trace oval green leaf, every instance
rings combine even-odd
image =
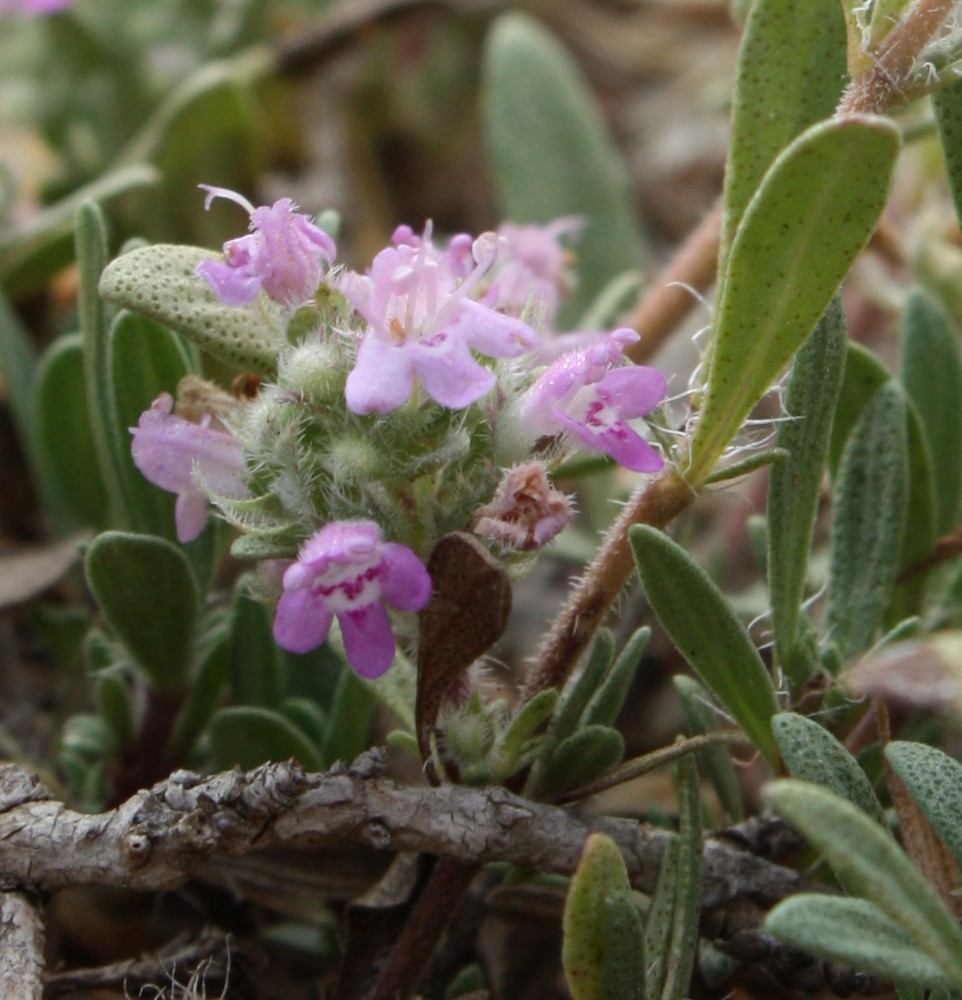
[[[85,557],[85,567],[88,583],[109,625],[156,690],[163,693],[180,693],[187,681],[193,657],[195,626],[198,610],[198,597],[193,575],[183,551],[165,540],[150,536],[112,531],[99,535],[88,547]]]
[[[757,402],[811,332],[857,256],[869,238],[884,207],[900,142],[898,130],[891,122],[870,115],[822,122],[808,129],[776,158],[746,210],[733,241],[716,313],[707,386],[702,412],[691,445],[690,480],[697,484],[705,478]]]
[[[280,712],[265,708],[248,706],[232,706],[218,711],[211,720],[208,730],[210,750],[215,768],[226,769],[236,766],[249,771],[265,762],[295,759],[309,770],[320,771],[321,763],[318,751],[300,729]]]
[[[735,616],[721,592],[703,569],[694,562],[682,548],[661,532],[649,526],[640,525],[630,529],[629,538],[646,595],[656,615],[675,645],[718,700],[772,765],[777,767],[778,753],[769,721],[779,708],[771,678],[750,636]]]
[[[935,962],[950,982],[958,988],[962,987],[962,931],[934,889],[890,835],[859,808],[825,789],[801,781],[785,780],[767,786],[764,792],[766,800],[809,840],[816,849],[825,855],[829,863],[847,886],[854,887],[905,932],[909,942]]]

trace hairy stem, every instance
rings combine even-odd
[[[861,113],[880,114],[893,106],[905,101],[904,85],[914,63],[926,45],[943,24],[954,6],[956,0],[916,0],[901,20],[885,38],[870,67],[866,72],[855,76],[843,95],[837,110],[838,117]]]

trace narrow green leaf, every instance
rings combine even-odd
[[[862,413],[843,455],[834,493],[826,623],[828,638],[845,661],[868,648],[878,633],[898,569],[908,507],[908,455],[905,399],[899,387],[892,381],[879,389]]]
[[[604,682],[610,671],[614,650],[614,637],[610,630],[602,628],[598,632],[584,668],[568,683],[562,693],[550,725],[548,734],[553,743],[563,740],[576,731],[590,702]]]
[[[96,692],[99,713],[121,751],[132,744],[135,730],[134,717],[130,688],[128,682],[116,672],[103,672],[97,678]]]
[[[630,637],[600,686],[585,709],[581,719],[584,725],[596,724],[613,726],[621,710],[650,638],[651,632],[650,628],[644,627],[639,629]]]
[[[484,60],[482,97],[488,155],[501,217],[520,223],[548,223],[562,216],[583,216],[587,224],[577,243],[579,278],[577,290],[563,308],[562,329],[582,314],[615,276],[642,266],[644,249],[631,221],[636,217],[629,194],[626,174],[576,62],[537,21],[518,12],[500,16],[490,32]]]
[[[713,788],[728,822],[733,824],[745,819],[741,791],[729,748],[721,743],[698,750],[696,756]],[[671,679],[680,700],[689,732],[694,735],[718,731],[723,728],[723,724],[707,690],[693,678],[680,673]]]
[[[839,301],[835,299],[795,358],[785,398],[786,418],[776,431],[776,446],[788,451],[788,460],[773,466],[769,480],[767,507],[768,527],[768,572],[776,655],[794,691],[809,678],[793,674],[793,666],[806,667],[805,659],[794,655],[814,527],[835,408],[842,385],[846,353],[847,332]]]
[[[888,833],[856,806],[817,786],[793,780],[785,780],[767,786],[764,793],[767,801],[807,838],[826,858],[835,871],[849,886],[859,886],[862,894],[905,932],[909,942],[935,962],[953,985],[962,989],[962,931],[935,890]]]
[[[273,640],[271,615],[266,606],[251,597],[246,586],[241,583],[236,590],[232,610],[232,623],[230,645],[230,680],[232,700],[234,704],[279,708],[284,696],[280,651]]]
[[[285,335],[277,320],[270,320],[263,301],[257,300],[249,306],[238,307],[226,306],[217,299],[205,281],[195,274],[196,266],[212,257],[211,252],[188,246],[156,245],[132,250],[109,263],[100,280],[100,293],[106,301],[122,306],[182,334],[198,347],[219,359],[267,377],[275,373],[277,354],[286,344]]]
[[[191,681],[184,704],[179,713],[171,743],[173,756],[177,759],[185,759],[193,748],[195,742],[208,723],[221,701],[228,682],[230,669],[229,630],[226,626],[221,628],[221,634],[201,661]]]
[[[329,711],[325,737],[322,747],[323,766],[328,767],[338,760],[348,763],[369,746],[376,702],[370,688],[365,685],[345,662],[342,667]]]
[[[697,485],[707,476],[756,403],[809,335],[872,232],[886,200],[900,139],[897,128],[885,119],[861,116],[822,122],[804,132],[776,158],[748,206],[735,235],[716,312],[707,386],[702,412],[692,440],[689,478]]]
[[[498,749],[498,758],[495,768],[495,779],[499,784],[515,772],[530,752],[528,744],[550,717],[558,702],[558,692],[554,689],[548,689],[540,692],[526,702],[517,710],[503,736]]]
[[[216,769],[227,769],[236,765],[248,771],[268,761],[283,761],[293,757],[309,770],[321,770],[321,762],[317,750],[299,728],[279,712],[263,707],[234,706],[221,709],[213,716],[208,730],[211,755]]]
[[[612,898],[630,899],[630,885],[622,856],[614,842],[604,834],[592,833],[586,840],[578,866],[571,879],[564,909],[562,956],[564,971],[573,1000],[604,1000],[605,956],[610,945],[606,937],[606,901]],[[619,949],[624,947],[623,934],[620,928],[617,936]]]
[[[645,926],[644,949],[647,961],[647,972],[645,988],[645,1000],[661,1000],[666,974],[666,967],[672,934],[679,864],[679,838],[675,835],[665,847],[655,891],[651,898]]]
[[[604,946],[602,958],[602,982],[601,997],[605,1000],[644,1000],[644,989],[646,968],[642,922],[637,906],[628,892],[617,892],[610,895],[604,900],[601,917]]]
[[[161,325],[122,310],[111,325],[108,347],[116,425],[126,431],[126,448],[120,453],[118,473],[123,478],[125,495],[130,498],[130,520],[134,530],[176,540],[174,513],[175,495],[159,489],[145,478],[135,466],[131,457],[129,428],[136,427],[141,415],[162,392],[176,393],[178,382],[191,371],[190,359],[184,347],[177,337]]]
[[[156,184],[160,176],[156,168],[147,164],[129,164],[118,168],[93,181],[35,215],[28,224],[0,240],[0,281],[18,297],[39,291],[56,270],[69,260],[69,251],[65,254],[63,248],[69,244],[76,210],[84,202],[104,202],[132,191]]]
[[[86,548],[85,567],[88,583],[108,623],[156,690],[162,693],[175,693],[182,690],[187,681],[193,655],[195,626],[198,610],[198,596],[193,576],[185,556],[179,548],[161,538],[111,531],[100,535]]]
[[[721,271],[744,211],[773,160],[804,128],[831,116],[838,101],[846,71],[844,19],[838,0],[755,0],[741,40],[733,104],[731,134],[725,180]]]
[[[102,528],[109,525],[108,499],[100,474],[92,436],[83,367],[83,349],[81,335],[60,336],[45,352],[38,367],[33,402],[33,420],[38,446],[49,469],[50,494],[56,507],[77,524]],[[64,420],[64,413],[69,413],[72,419]]]
[[[936,531],[940,534],[948,533],[956,526],[962,492],[962,450],[958,447],[962,438],[962,362],[959,351],[959,340],[942,308],[924,292],[916,291],[908,299],[902,319],[902,331],[900,375],[903,386],[916,408],[931,453],[935,487]]]
[[[962,80],[939,90],[932,95],[932,102],[944,155],[950,186],[956,209],[957,218],[962,219]]]
[[[874,354],[857,343],[848,342],[842,387],[837,403],[830,440],[828,462],[830,478],[834,481],[837,476],[843,450],[861,414],[878,389],[890,379],[890,374]]]
[[[549,799],[593,780],[608,772],[622,760],[624,753],[624,739],[619,731],[607,726],[591,725],[580,729],[553,748],[540,775],[537,787],[538,797]]]
[[[78,208],[75,220],[76,251],[79,273],[79,314],[83,348],[83,366],[92,438],[113,524],[128,528],[132,506],[124,492],[124,482],[120,470],[124,452],[129,446],[129,436],[126,428],[117,427],[112,402],[114,398],[107,323],[104,307],[98,292],[98,285],[107,257],[105,222],[98,206],[90,202],[84,202]]]
[[[783,712],[773,717],[772,728],[784,761],[792,777],[822,786],[853,803],[884,827],[884,814],[880,803],[865,773],[855,759],[835,737],[813,720],[792,712]]]
[[[885,748],[885,757],[957,862],[962,864],[962,764],[938,749],[919,743],[900,741],[892,741]]]
[[[629,538],[649,603],[674,644],[725,709],[744,730],[753,743],[773,766],[777,766],[778,753],[770,728],[770,719],[779,709],[771,678],[750,636],[735,616],[721,592],[704,570],[693,561],[682,548],[656,529],[641,525],[630,529]]]
[[[779,903],[765,918],[765,929],[784,943],[829,961],[836,961],[861,971],[893,981],[904,980],[932,987],[945,983],[946,977],[939,965],[907,940],[906,931],[868,900],[801,893]]]
[[[670,941],[665,963],[665,976],[660,1000],[682,1000],[687,994],[697,947],[702,888],[703,851],[701,823],[701,802],[698,787],[698,777],[694,758],[687,754],[679,763],[679,810],[678,865],[674,888],[674,903]]]

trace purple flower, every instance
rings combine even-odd
[[[633,365],[615,367],[621,360],[625,345],[639,339],[635,331],[623,327],[611,333],[605,342],[565,353],[542,374],[520,400],[518,418],[529,435],[546,436],[568,431],[590,448],[605,452],[628,469],[645,472],[657,471],[663,464],[662,457],[624,421],[646,415],[664,400],[668,388],[664,375],[655,369]]]
[[[348,660],[359,675],[374,679],[389,669],[395,653],[395,643],[384,602],[401,611],[421,610],[430,598],[431,580],[426,568],[410,549],[397,543],[383,541],[380,528],[372,521],[341,521],[328,524],[302,545],[297,560],[284,572],[282,596],[277,604],[273,637],[282,648],[301,654],[314,648],[325,640],[335,616],[340,626]]]
[[[473,243],[474,268],[461,280],[449,260],[432,246],[429,226],[420,240],[404,228],[395,234],[396,244],[377,253],[368,276],[346,273],[338,286],[368,324],[354,367],[346,382],[347,407],[356,413],[389,412],[408,401],[417,375],[429,395],[441,405],[454,409],[464,408],[494,388],[495,375],[473,358],[472,350],[490,357],[518,357],[537,346],[537,335],[526,323],[503,315],[467,297],[493,263],[499,244],[494,234],[486,234]]]
[[[518,316],[533,302],[541,304],[544,322],[548,327],[552,324],[561,296],[570,290],[571,279],[569,272],[571,257],[559,240],[565,235],[580,230],[585,221],[577,217],[562,217],[545,226],[504,223],[497,230],[504,246],[497,272],[483,301],[506,314]]]
[[[132,457],[136,466],[148,480],[163,489],[177,494],[175,520],[178,539],[183,543],[196,538],[205,526],[208,502],[207,491],[230,498],[240,498],[246,494],[243,478],[244,464],[242,446],[231,434],[211,427],[209,414],[198,424],[172,414],[173,398],[165,392],[141,416],[137,428],[133,428]]]
[[[197,267],[196,273],[208,282],[216,295],[227,305],[237,306],[249,304],[261,289],[271,299],[289,308],[299,306],[313,296],[320,284],[323,271],[322,261],[332,261],[336,252],[334,241],[304,214],[298,213],[292,199],[282,198],[270,206],[255,207],[244,197],[227,189],[201,185],[206,192],[205,209],[217,196],[229,199],[242,206],[250,215],[250,234],[224,243],[224,261],[205,261]]]
[[[67,6],[72,0],[0,0],[0,17],[19,12],[31,15],[43,15],[56,12]]]

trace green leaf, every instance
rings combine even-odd
[[[705,747],[696,752],[696,756],[713,788],[728,822],[733,824],[745,819],[741,791],[729,748],[725,745],[717,744]],[[709,693],[696,679],[680,673],[671,679],[680,700],[689,732],[693,735],[719,731],[723,725]]]
[[[582,723],[586,725],[596,724],[613,726],[623,706],[651,635],[650,628],[644,627],[637,630],[629,639],[607,674],[604,680],[588,704],[582,716]]]
[[[624,739],[620,732],[608,726],[591,725],[580,729],[559,743],[551,752],[544,765],[537,788],[539,798],[549,799],[594,780],[617,766],[624,754]]]
[[[121,311],[111,325],[108,347],[116,425],[126,431],[126,448],[121,452],[118,473],[123,478],[125,495],[129,498],[130,521],[134,530],[176,540],[174,512],[175,496],[151,484],[136,467],[131,457],[129,428],[136,427],[141,415],[162,392],[176,393],[178,382],[191,371],[190,359],[180,339],[162,326],[126,311]],[[99,405],[108,405],[106,400]]]
[[[932,95],[932,102],[944,155],[950,185],[958,219],[962,219],[962,81],[958,81],[950,86],[942,88]]]
[[[872,643],[880,628],[898,568],[908,508],[908,455],[905,400],[902,391],[893,381],[879,389],[863,412],[846,447],[835,486],[833,506],[826,625],[828,640],[837,648],[844,662],[864,650]]]
[[[614,842],[605,834],[593,833],[586,840],[578,866],[571,879],[564,909],[562,956],[564,971],[573,1000],[605,1000],[606,954],[613,945],[621,953],[634,925],[640,931],[640,924],[618,927],[612,941],[608,934],[611,919],[618,920],[622,909],[619,905],[610,915],[605,913],[607,901],[612,899],[630,901],[630,885],[622,856]],[[641,948],[640,932],[635,946],[636,953]]]
[[[279,708],[284,696],[280,650],[273,641],[272,618],[267,607],[250,596],[247,586],[243,582],[237,587],[232,608],[232,622],[230,644],[230,681],[232,700],[235,704]]]
[[[601,918],[604,946],[602,958],[602,986],[601,995],[604,1000],[644,1000],[646,966],[644,950],[643,928],[638,908],[630,894],[626,892],[618,892],[610,895],[604,900]]]
[[[125,307],[182,334],[201,349],[222,360],[254,373],[270,376],[275,372],[277,355],[286,344],[284,332],[268,315],[261,297],[248,306],[226,306],[217,299],[206,282],[195,273],[196,266],[212,257],[211,252],[188,246],[154,245],[133,250],[117,258],[108,265],[100,280],[100,293],[106,301]]]
[[[610,630],[602,628],[598,632],[584,668],[564,689],[549,728],[549,738],[556,742],[564,739],[575,732],[582,720],[589,704],[603,684],[610,671],[614,650],[614,637]]]
[[[915,291],[908,299],[902,321],[900,378],[916,409],[931,453],[935,488],[936,532],[942,534],[948,533],[956,526],[962,492],[962,450],[958,447],[962,437],[962,362],[960,358],[958,337],[941,307],[922,291]]]
[[[890,379],[890,374],[874,354],[859,344],[850,341],[847,348],[843,382],[835,413],[830,441],[828,462],[830,478],[834,481],[837,476],[843,450],[861,414],[878,389]]]
[[[674,882],[674,902],[669,943],[664,962],[665,975],[660,996],[662,1000],[682,1000],[687,994],[697,947],[702,888],[703,852],[701,824],[701,801],[699,796],[697,771],[693,757],[687,754],[679,763],[679,823],[677,867]]]
[[[817,786],[792,780],[767,785],[764,794],[767,801],[807,838],[817,850],[825,855],[829,863],[846,885],[859,887],[861,893],[904,931],[908,941],[935,962],[953,985],[962,989],[962,931],[935,890],[887,832],[856,806]]]
[[[230,667],[229,631],[225,623],[220,630],[220,634],[201,661],[190,683],[186,698],[177,719],[171,743],[173,758],[179,760],[187,757],[220,703],[228,683]]]
[[[179,693],[187,682],[193,655],[195,626],[198,610],[198,595],[191,570],[181,550],[164,539],[112,531],[100,535],[86,548],[85,563],[87,580],[107,622],[155,689],[162,693]]]
[[[771,678],[751,638],[735,616],[721,592],[704,570],[695,563],[680,546],[656,529],[640,524],[630,529],[629,538],[648,601],[674,644],[725,709],[744,730],[753,743],[773,766],[777,766],[778,752],[770,729],[770,719],[779,709]]]
[[[79,300],[78,307],[83,348],[83,368],[92,438],[111,516],[110,523],[129,528],[132,505],[124,490],[125,481],[121,471],[125,453],[129,448],[129,432],[117,425],[115,411],[111,403],[114,398],[107,318],[97,288],[106,261],[107,251],[105,223],[99,207],[86,201],[78,208],[75,221],[77,258],[79,274]]]
[[[773,717],[772,728],[784,761],[792,777],[822,786],[853,803],[884,827],[884,814],[880,803],[865,773],[855,759],[835,737],[813,720],[792,712],[783,712]]]
[[[731,134],[725,180],[721,270],[744,211],[773,160],[803,129],[832,114],[840,96],[845,75],[845,23],[838,0],[755,0],[741,41],[732,113]]]
[[[702,411],[691,445],[690,481],[697,485],[707,476],[756,403],[814,328],[871,233],[884,206],[899,145],[899,130],[886,120],[867,116],[831,120],[809,128],[777,157],[748,206],[735,235],[716,311],[708,379]]]
[[[325,739],[322,745],[323,764],[326,768],[338,760],[348,763],[369,746],[376,702],[373,694],[346,663],[342,663],[341,671],[329,711]]]
[[[808,660],[796,652],[809,555],[835,408],[842,385],[846,354],[847,331],[838,299],[833,301],[813,333],[796,356],[785,398],[786,419],[776,430],[776,446],[789,452],[787,461],[772,466],[767,497],[768,535],[768,571],[776,655],[794,691],[808,679]]]
[[[676,1000],[686,992],[698,939],[698,924],[702,887],[702,843],[700,818],[701,808],[694,760],[687,754],[679,764],[679,834],[669,842],[663,856],[658,881],[649,908],[645,931],[645,951],[648,968],[645,993],[647,1000]]]
[[[908,941],[904,929],[868,900],[809,894],[800,894],[780,902],[765,918],[765,929],[784,943],[828,961],[837,961],[861,971],[893,981],[902,980],[932,986],[944,983],[947,978],[938,964]]]
[[[958,863],[962,864],[962,764],[941,751],[921,743],[894,741],[885,746],[885,756],[895,772]]]
[[[624,272],[640,268],[643,262],[643,246],[631,221],[636,217],[629,194],[626,174],[576,62],[543,27],[525,14],[508,13],[497,19],[490,33],[484,60],[482,96],[487,148],[500,215],[517,223],[548,223],[562,216],[581,215],[588,222],[577,244],[579,279],[577,290],[563,309],[561,328],[581,315],[612,279]]]
[[[50,496],[54,498],[54,505],[75,523],[100,528],[109,524],[108,499],[100,473],[92,437],[83,367],[83,349],[81,335],[61,336],[45,351],[38,366],[33,403],[33,420],[38,446],[49,469]],[[72,419],[64,420],[64,414],[70,414]]]
[[[227,769],[236,765],[247,771],[269,761],[282,761],[293,758],[312,771],[321,770],[321,761],[317,750],[303,732],[281,713],[268,708],[245,706],[233,706],[221,709],[213,716],[208,730],[210,749],[215,769]]]
[[[0,279],[13,295],[22,296],[38,292],[57,270],[70,260],[69,245],[76,211],[83,202],[104,202],[132,191],[156,184],[160,176],[155,167],[145,164],[130,164],[118,168],[75,191],[70,195],[37,213],[28,224],[0,240]]]
[[[129,684],[117,671],[102,672],[97,678],[96,691],[99,713],[112,735],[117,747],[122,750],[133,743],[135,729],[133,708]]]

